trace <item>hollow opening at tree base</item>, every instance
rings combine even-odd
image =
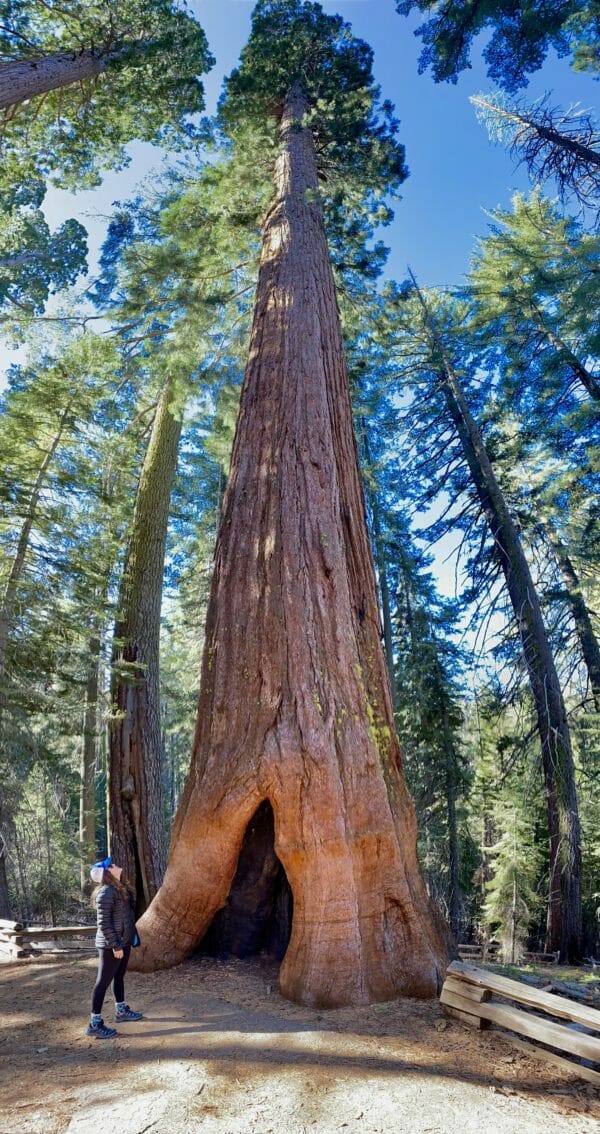
[[[285,871],[274,850],[274,815],[269,801],[263,801],[247,826],[239,857],[236,873],[226,905],[216,913],[197,951],[219,958],[229,957],[248,958],[262,953],[278,961],[283,959],[290,939],[293,913],[293,896]]]

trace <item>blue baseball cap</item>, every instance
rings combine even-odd
[[[109,856],[104,859],[99,861],[93,865],[90,871],[90,876],[92,881],[98,883],[102,881],[104,872],[107,869],[112,865],[112,857]]]

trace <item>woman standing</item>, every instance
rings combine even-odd
[[[93,896],[97,912],[97,929],[95,944],[99,954],[98,974],[93,992],[91,1020],[86,1031],[87,1036],[104,1039],[113,1038],[117,1033],[116,1029],[105,1026],[102,1016],[102,1007],[106,991],[112,981],[116,1005],[115,1016],[116,1023],[142,1020],[142,1014],[131,1010],[125,1001],[124,980],[132,945],[138,943],[135,925],[134,896],[130,886],[123,877],[122,868],[113,864],[111,857],[94,864],[90,872],[91,879],[98,884]]]

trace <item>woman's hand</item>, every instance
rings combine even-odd
[[[122,949],[113,949],[113,954],[116,959],[122,959],[124,954]]]

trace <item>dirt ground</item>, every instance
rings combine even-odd
[[[437,1002],[398,1001],[364,1008],[320,1012],[294,1006],[278,995],[276,965],[259,960],[221,962],[199,957],[165,973],[128,975],[126,987],[128,1001],[146,1014],[144,1022],[121,1026],[114,1042],[89,1040],[84,1033],[95,969],[94,958],[68,955],[0,964],[0,1134],[212,1134],[394,1134],[543,1134],[591,1134],[600,1130],[600,1092],[555,1068],[515,1051],[497,1034],[473,1032],[445,1019]],[[112,1001],[106,1001],[105,1020],[112,1020]]]

